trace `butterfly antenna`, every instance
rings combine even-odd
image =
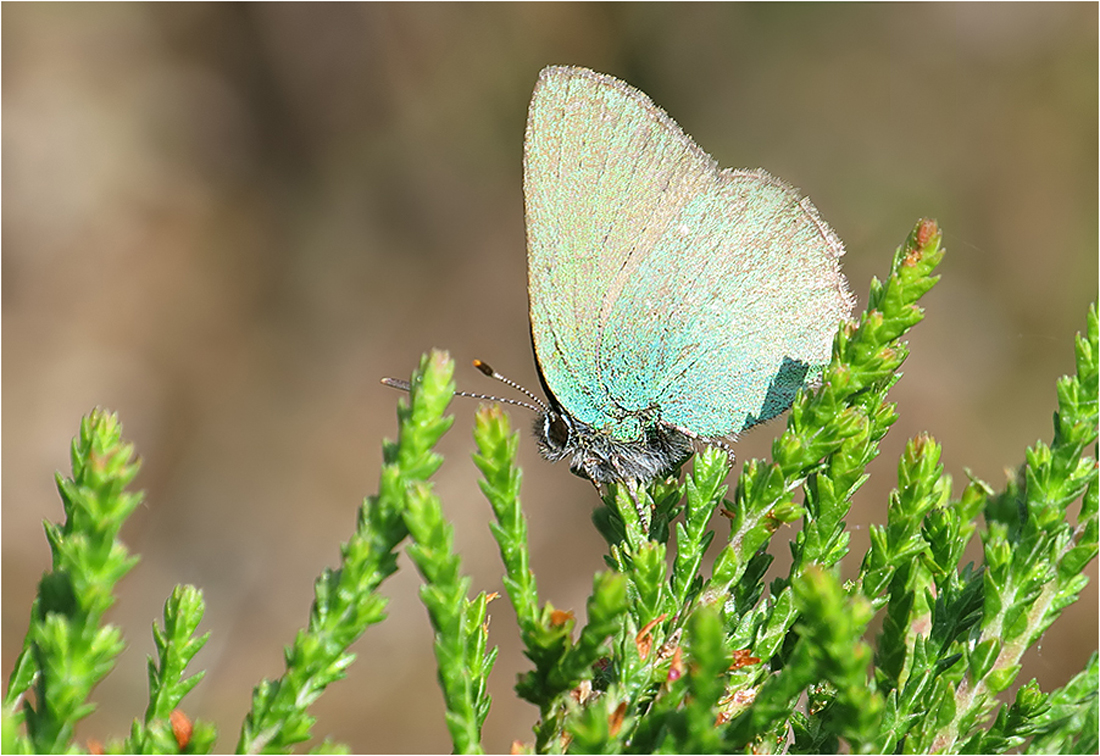
[[[549,407],[533,393],[521,385],[509,379],[496,371],[489,365],[481,360],[475,359],[472,364],[485,375],[499,381],[523,394],[533,401],[537,406],[538,410],[544,412],[550,412]],[[520,403],[519,404],[526,405],[526,403]]]
[[[535,412],[543,412],[547,411],[544,405],[540,402],[538,406],[523,401],[464,391],[455,391],[453,395],[469,398],[502,403],[523,407]],[[411,385],[407,380],[385,377],[379,380],[384,385],[403,391],[407,393],[411,391]],[[530,396],[525,390],[524,393]]]

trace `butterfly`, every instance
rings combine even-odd
[[[550,461],[568,460],[571,471],[596,483],[650,480],[675,470],[693,454],[695,442],[719,444],[789,408],[798,389],[818,379],[829,359],[833,333],[852,311],[853,299],[839,265],[844,246],[807,198],[762,170],[723,170],[647,95],[616,78],[583,68],[551,66],[541,72],[529,106],[524,149],[524,183],[531,339],[546,403],[537,400],[535,432],[541,454]],[[485,372],[512,384],[483,363],[475,363]]]

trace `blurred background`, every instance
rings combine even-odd
[[[194,662],[208,676],[184,702],[188,714],[217,722],[222,750],[233,748],[255,683],[283,671],[282,649],[307,619],[315,576],[337,562],[363,496],[376,491],[382,437],[394,435],[397,393],[378,384],[381,375],[406,376],[429,347],[450,349],[460,389],[501,392],[468,364],[476,356],[532,389],[538,386],[528,340],[521,163],[527,101],[540,68],[548,64],[584,65],[624,78],[663,106],[723,167],[764,168],[803,189],[846,243],[845,271],[863,307],[871,276],[886,274],[892,252],[922,215],[939,219],[948,253],[894,396],[900,415],[848,519],[855,531],[845,574],[854,575],[867,544],[867,524],[882,521],[903,442],[923,430],[939,439],[958,494],[969,470],[998,488],[1030,444],[1051,438],[1056,378],[1074,370],[1073,339],[1097,294],[1098,22],[1096,4],[913,5],[417,4],[404,5],[14,4],[3,8],[3,138],[3,671],[5,682],[20,646],[37,581],[51,560],[40,522],[63,516],[52,474],[68,470],[68,446],[82,415],[98,404],[116,410],[145,462],[136,483],[147,497],[122,534],[142,562],[124,581],[109,620],[123,627],[129,646],[95,696],[100,708],[77,729],[81,742],[123,734],[146,705],[145,655],[154,651],[149,627],[175,583],[190,582],[204,589],[211,640]],[[449,752],[426,614],[415,593],[420,579],[405,557],[385,587],[391,616],[357,642],[358,663],[314,707],[316,730],[362,751]],[[533,557],[542,599],[581,614],[604,549],[588,518],[597,501],[590,485],[541,460],[526,433],[521,446]],[[501,591],[501,567],[471,460],[473,401],[458,399],[436,482],[475,590]],[[525,661],[506,599],[492,604],[491,642],[501,645],[484,745],[497,752],[530,735],[537,712],[510,690]],[[1028,657],[1019,681],[1036,677],[1046,690],[1065,683],[1097,646],[1097,593],[1094,581]],[[737,445],[739,460],[766,455],[782,420],[751,431]],[[771,547],[782,568],[791,532],[780,532]],[[526,431],[531,417],[512,409],[514,425]]]

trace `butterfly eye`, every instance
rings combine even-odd
[[[561,415],[554,413],[547,413],[544,422],[544,434],[548,445],[556,449],[560,449],[564,448],[568,445],[570,438],[570,427],[568,423]]]

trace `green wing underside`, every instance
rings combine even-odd
[[[545,70],[531,102],[525,146],[525,193],[527,212],[530,313],[535,350],[548,386],[565,409],[581,421],[623,439],[639,439],[645,425],[658,418],[699,438],[730,436],[785,410],[796,390],[828,363],[832,333],[853,304],[838,266],[843,247],[809,203],[786,184],[760,171],[723,171],[644,95],[616,79],[581,69]]]

